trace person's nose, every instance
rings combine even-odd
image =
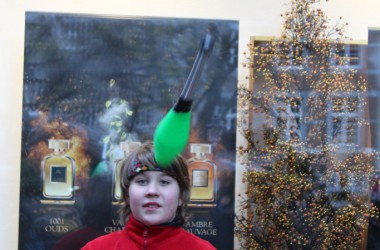
[[[146,196],[150,197],[155,196],[155,197],[159,196],[158,186],[156,182],[152,181],[152,183],[151,181],[147,187],[146,194]]]

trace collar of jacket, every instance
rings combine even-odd
[[[138,245],[145,246],[147,245],[151,247],[154,246],[160,246],[161,244],[165,244],[166,239],[170,241],[173,236],[173,240],[177,234],[179,229],[181,228],[179,223],[175,220],[172,222],[159,225],[155,226],[147,226],[143,224],[134,218],[131,214],[126,225],[125,230],[129,238],[134,241]]]

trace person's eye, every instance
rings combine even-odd
[[[148,181],[145,179],[136,179],[135,182],[136,183],[140,185],[144,185],[147,184]]]
[[[159,182],[163,185],[167,185],[171,184],[171,180],[165,179],[163,179]]]

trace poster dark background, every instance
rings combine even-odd
[[[186,227],[190,231],[209,241],[218,249],[233,249],[236,113],[238,21],[218,20],[90,16],[71,14],[27,12],[25,16],[25,41],[21,170],[19,249],[74,249],[94,237],[120,229],[122,225],[117,216],[118,205],[114,204],[112,199],[114,162],[122,153],[118,145],[124,139],[140,141],[151,140],[157,123],[176,102],[192,66],[201,41],[208,30],[213,30],[216,39],[213,52],[206,64],[196,92],[192,112],[192,126],[190,143],[206,143],[212,146],[211,160],[217,165],[217,198],[215,207],[203,207],[190,209],[193,215]],[[47,139],[62,138],[70,140],[71,146],[69,153],[76,162],[75,185],[75,203],[71,205],[41,204],[41,161],[49,152]],[[188,147],[184,153],[184,157],[191,158]]]

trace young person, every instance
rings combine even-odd
[[[217,249],[208,242],[186,231],[182,227],[185,222],[185,210],[190,198],[190,183],[186,160],[182,156],[178,156],[169,167],[165,168],[158,166],[154,158],[153,146],[152,142],[146,142],[130,153],[128,157],[123,161],[120,173],[123,204],[121,208],[121,219],[127,222],[124,229],[98,238],[86,244],[81,250],[91,250],[124,249],[133,250],[138,249],[161,250],[212,250]]]

